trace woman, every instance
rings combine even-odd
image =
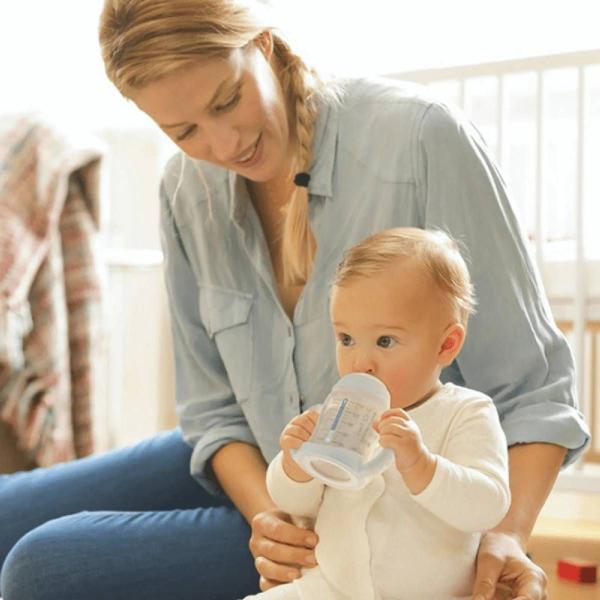
[[[0,538],[7,553],[0,585],[6,600],[41,598],[236,598],[257,590],[268,588],[298,576],[300,567],[314,564],[315,533],[292,526],[289,516],[275,510],[265,486],[266,462],[276,454],[279,434],[291,417],[323,399],[336,379],[333,337],[327,322],[327,287],[344,249],[374,231],[393,226],[439,227],[462,241],[471,255],[471,269],[480,304],[460,360],[445,372],[445,380],[482,390],[494,399],[508,440],[512,505],[501,525],[484,536],[479,552],[474,596],[491,599],[498,580],[510,587],[514,596],[535,600],[545,598],[545,575],[524,555],[527,539],[561,465],[575,460],[588,441],[588,434],[574,403],[572,358],[564,340],[553,326],[498,173],[473,127],[417,87],[381,81],[348,81],[322,85],[254,7],[235,0],[106,0],[101,19],[100,37],[107,74],[121,92],[149,115],[183,151],[167,165],[161,188],[162,233],[176,360],[178,409],[185,446],[178,431],[159,436],[137,446],[36,473],[12,476],[0,482],[3,519]]]

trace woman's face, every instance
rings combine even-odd
[[[148,114],[187,155],[227,168],[255,182],[269,181],[289,167],[291,148],[286,105],[278,79],[270,63],[272,45],[265,48],[257,43],[250,43],[247,47],[233,50],[227,59],[206,59],[193,66],[175,72],[138,90],[132,95],[132,99],[141,110]]]

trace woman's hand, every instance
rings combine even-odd
[[[297,527],[291,523],[291,516],[279,510],[268,510],[255,515],[251,522],[252,532],[249,544],[250,550],[255,560],[255,566],[260,575],[260,589],[264,591],[279,584],[289,582],[301,576],[301,567],[314,567],[316,563],[314,549],[319,538],[313,531]]]
[[[477,569],[473,595],[473,600],[490,600],[505,597],[516,600],[547,600],[548,596],[546,592],[547,578],[543,570],[531,561],[527,556],[517,537],[500,531],[489,531],[482,536],[477,559]],[[508,596],[501,595],[501,590],[506,588],[510,591]]]

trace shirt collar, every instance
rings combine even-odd
[[[313,154],[314,160],[310,170],[310,178],[308,189],[310,194],[331,198],[333,194],[332,189],[333,174],[338,133],[338,109],[335,101],[326,97],[320,100],[315,128],[313,146]],[[233,171],[229,171],[228,176],[230,199],[230,215],[235,221],[240,222],[246,211],[246,205],[249,199],[244,179]]]
[[[321,100],[315,128],[313,147],[313,153],[314,161],[309,172],[311,177],[308,188],[310,193],[330,198],[333,194],[332,189],[333,172],[338,134],[338,109],[334,101],[327,98]]]

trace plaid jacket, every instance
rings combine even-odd
[[[97,141],[69,139],[34,116],[0,117],[0,418],[14,429],[20,446],[40,465],[44,466],[90,454],[93,449],[91,407],[94,368],[99,350],[100,282],[94,254],[93,238],[99,227],[99,178],[102,150]]]

